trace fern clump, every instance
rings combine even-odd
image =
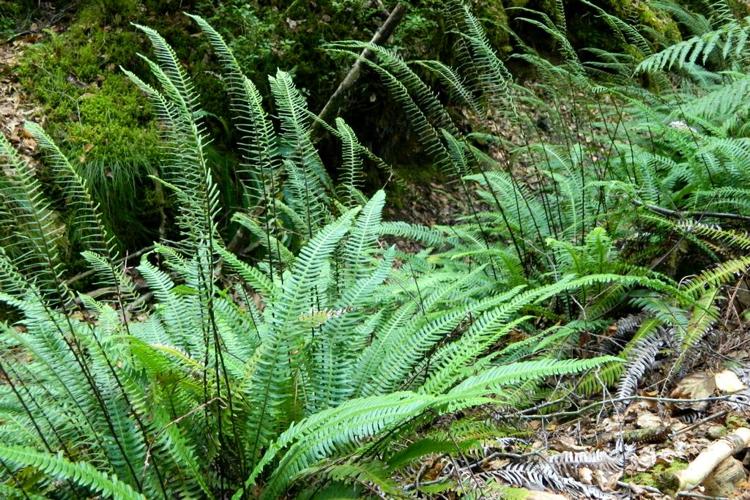
[[[433,266],[425,254],[405,254],[379,244],[381,236],[395,229],[382,221],[385,192],[366,198],[360,193],[362,158],[373,159],[342,120],[336,123],[346,167],[338,185],[329,177],[311,140],[311,116],[288,74],[280,72],[269,80],[279,112],[279,131],[262,108],[258,92],[240,71],[222,38],[199,18],[195,18],[209,37],[225,67],[238,128],[243,134],[244,171],[239,172],[250,208],[233,217],[263,247],[267,257],[251,265],[227,247],[217,220],[221,209],[213,173],[206,160],[207,138],[193,85],[169,45],[156,31],[138,25],[155,47],[155,61],[144,57],[157,86],[126,70],[126,75],[147,95],[160,120],[164,159],[157,182],[172,196],[176,228],[140,259],[136,273],[146,286],[139,289],[121,268],[119,252],[86,178],[38,125],[26,125],[39,143],[74,216],[68,225],[60,226],[32,168],[4,140],[0,154],[5,166],[1,214],[19,236],[5,238],[0,260],[3,271],[1,300],[13,318],[3,325],[1,448],[3,486],[10,494],[93,493],[118,498],[250,496],[278,497],[327,458],[341,465],[330,477],[347,483],[368,479],[358,464],[365,463],[377,481],[388,484],[373,450],[400,432],[440,414],[489,403],[513,401],[516,384],[543,384],[546,378],[592,370],[615,358],[568,359],[546,356],[496,358],[490,349],[529,319],[521,310],[562,292],[618,279],[608,274],[580,279],[570,276],[548,287],[490,293],[482,284],[486,266],[461,275],[453,269]],[[77,231],[84,256],[108,294],[87,295],[70,288],[62,252],[66,231]]]
[[[544,32],[562,53],[556,65],[524,45],[519,58],[539,71],[539,86],[521,87],[491,45],[478,18],[462,3],[451,1],[445,11],[464,68],[433,61],[408,62],[395,50],[352,40],[326,45],[329,52],[358,56],[363,49],[371,54],[360,63],[382,81],[432,162],[458,185],[468,209],[455,225],[430,227],[384,219],[385,190],[366,195],[365,166],[389,167],[359,141],[354,130],[340,117],[328,124],[312,113],[290,74],[280,70],[268,78],[271,99],[264,98],[221,35],[200,16],[192,16],[218,58],[238,141],[235,197],[222,193],[206,120],[195,85],[168,42],[153,28],[134,25],[152,43],[154,56],[140,56],[150,75],[124,70],[124,74],[147,98],[159,121],[161,163],[150,179],[169,200],[158,241],[127,270],[108,217],[99,205],[90,172],[67,157],[40,125],[27,124],[55,184],[47,190],[35,169],[0,136],[0,297],[5,315],[0,328],[0,491],[7,496],[100,496],[118,498],[277,498],[291,493],[312,496],[326,490],[361,494],[363,486],[394,497],[406,493],[392,477],[423,454],[469,449],[500,428],[478,424],[470,409],[486,405],[503,411],[528,407],[544,397],[557,404],[571,396],[585,397],[616,385],[620,403],[628,401],[657,357],[672,358],[667,380],[684,368],[719,320],[725,285],[747,270],[750,239],[740,225],[748,220],[745,185],[750,166],[744,101],[726,89],[745,92],[745,24],[719,9],[709,22],[682,13],[682,21],[706,32],[665,49],[641,27],[588,3],[615,31],[627,54],[590,51],[599,61],[586,61],[569,40],[563,2],[550,14],[518,9],[518,21]],[[571,466],[592,457],[562,454],[547,464],[532,462],[508,466],[497,475],[517,485],[543,484],[584,493],[585,485],[563,481]],[[101,288],[85,294],[70,278],[71,241]],[[313,133],[316,126],[339,142],[338,177],[331,176]],[[472,112],[461,121],[429,84],[428,75]],[[465,415],[408,446],[403,441],[447,414]],[[483,127],[498,117],[512,120],[516,137],[496,137]],[[688,278],[679,261],[664,263],[669,255],[686,246],[697,255]],[[527,110],[546,102],[555,104],[544,134]],[[620,452],[594,456],[608,471],[622,468]],[[654,79],[650,91],[628,81],[636,70]],[[387,242],[393,237],[410,240],[422,249],[409,252]],[[56,210],[61,200],[67,207],[65,221]],[[499,156],[487,144],[508,147]]]

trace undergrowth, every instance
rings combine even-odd
[[[354,59],[365,48],[373,55],[361,62],[398,104],[425,157],[458,185],[468,210],[456,225],[427,227],[383,219],[384,189],[365,196],[365,168],[393,169],[364,145],[343,118],[321,123],[289,73],[278,69],[266,82],[271,98],[265,98],[223,37],[203,18],[191,15],[216,58],[238,141],[237,156],[217,167],[207,124],[213,117],[202,108],[196,85],[167,41],[153,28],[134,25],[152,44],[153,57],[122,73],[147,99],[158,122],[159,163],[148,179],[165,200],[157,242],[133,268],[124,265],[112,223],[98,202],[96,174],[59,149],[53,136],[31,122],[26,127],[40,147],[48,176],[42,176],[0,137],[2,248],[0,255],[0,301],[4,303],[0,364],[0,489],[6,497],[98,495],[119,498],[337,496],[409,496],[393,478],[424,454],[466,452],[509,430],[474,416],[477,407],[490,407],[508,418],[521,409],[552,411],[573,401],[617,391],[615,404],[627,401],[637,389],[645,367],[659,355],[671,359],[670,379],[689,366],[704,337],[715,327],[730,284],[750,266],[746,183],[750,166],[746,121],[748,24],[723,3],[714,3],[702,18],[675,3],[662,10],[693,32],[675,46],[637,17],[623,19],[604,9],[595,10],[616,36],[619,49],[578,51],[570,42],[563,1],[549,13],[522,9],[516,20],[543,33],[558,52],[552,62],[514,36],[521,50],[513,57],[536,69],[538,85],[520,86],[490,42],[479,19],[463,2],[447,1],[443,17],[461,65],[406,60],[396,51],[354,40],[326,44],[327,52]],[[86,262],[97,288],[78,291],[68,256],[72,245]],[[326,131],[340,149],[333,178],[315,139],[314,126]],[[459,121],[442,96],[451,95],[468,113]],[[415,243],[422,249],[408,252],[385,242],[397,238]],[[540,131],[534,109],[550,108],[546,131]],[[691,253],[689,267],[669,256],[682,247]],[[503,476],[514,480],[541,470],[516,468]],[[514,125],[506,134],[492,132],[497,122]]]

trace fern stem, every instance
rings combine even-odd
[[[49,453],[54,453],[53,449],[50,445],[36,420],[35,416],[27,404],[25,399],[21,395],[17,389],[10,375],[6,370],[0,361],[0,374],[10,387],[16,398],[22,406],[42,442]],[[66,455],[71,456],[69,451],[62,441],[60,441]],[[54,426],[51,426],[55,435],[60,439]]]
[[[13,480],[14,483],[18,484],[22,483],[18,478],[16,474],[6,463],[1,457],[0,460],[0,465],[3,469],[7,471],[9,475]],[[21,493],[26,500],[31,500],[25,488],[22,485],[19,489]]]
[[[510,236],[514,248],[520,262],[526,278],[528,278],[527,261],[515,236],[515,234],[511,226],[504,209],[484,170],[480,168],[480,172],[499,211]]]

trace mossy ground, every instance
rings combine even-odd
[[[136,60],[136,53],[143,50],[143,42],[125,20],[135,10],[133,2],[93,2],[81,10],[73,23],[63,31],[48,30],[42,42],[29,46],[20,59],[15,72],[28,98],[41,107],[45,128],[74,163],[87,177],[113,227],[124,229],[118,234],[125,243],[141,243],[138,229],[147,213],[144,202],[148,196],[148,186],[152,185],[146,175],[154,173],[158,162],[158,131],[146,100],[119,70],[118,66]]]
[[[680,460],[676,460],[668,464],[657,464],[650,470],[645,472],[641,472],[631,477],[625,478],[623,480],[637,485],[650,486],[658,488],[663,486],[664,480],[668,475],[672,474],[684,469],[688,466],[688,463]]]

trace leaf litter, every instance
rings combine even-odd
[[[474,417],[490,419],[496,425],[511,426],[524,438],[486,440],[478,453],[436,455],[405,473],[401,480],[421,498],[586,498],[619,499],[628,498],[661,499],[673,498],[750,499],[750,449],[744,448],[720,463],[697,487],[686,491],[670,490],[672,480],[704,451],[737,430],[750,427],[750,353],[745,347],[750,339],[743,324],[725,325],[725,330],[711,332],[690,357],[694,361],[672,377],[674,356],[652,362],[647,367],[632,394],[621,401],[618,395],[576,401],[579,411],[544,412],[542,406],[522,411],[494,412]]]
[[[3,133],[17,149],[24,158],[34,164],[34,153],[36,149],[36,143],[29,133],[24,129],[24,123],[35,118],[40,114],[38,109],[25,100],[14,73],[14,69],[18,63],[18,59],[26,46],[33,42],[38,35],[29,35],[0,45],[0,125]]]

